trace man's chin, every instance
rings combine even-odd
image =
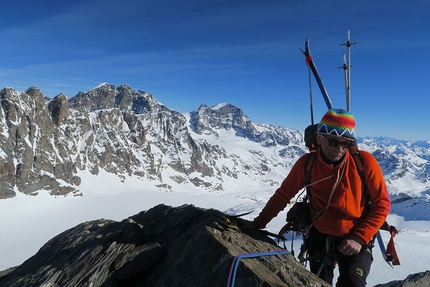
[[[342,157],[344,155],[340,155],[338,156],[334,156],[332,157],[332,161],[333,163],[339,161]]]

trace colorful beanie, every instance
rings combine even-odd
[[[317,133],[324,134],[332,135],[333,136],[346,138],[354,140],[355,138],[355,131],[354,133],[355,123],[354,116],[349,112],[342,109],[329,109],[322,118],[318,125],[317,129]]]

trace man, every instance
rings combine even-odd
[[[311,171],[311,181],[308,192],[312,223],[307,239],[308,241],[311,271],[331,284],[335,262],[339,264],[339,276],[336,286],[365,286],[373,259],[371,251],[375,235],[385,221],[390,209],[390,200],[381,169],[375,158],[368,152],[360,151],[363,159],[365,178],[368,190],[367,195],[363,195],[361,179],[353,157],[347,149],[355,144],[355,122],[354,117],[351,113],[341,109],[330,109],[322,118],[317,127],[317,135],[316,140],[319,147]],[[290,201],[305,185],[305,175],[306,165],[309,154],[305,154],[297,161],[288,175],[258,216],[253,221],[256,228],[264,228]]]

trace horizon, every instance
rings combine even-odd
[[[81,92],[86,92],[104,82],[118,86],[125,83],[134,89],[150,92],[160,103],[180,112],[189,113],[203,104],[211,107],[223,102],[239,107],[253,122],[304,130],[310,123],[310,116],[308,71],[301,51],[308,36],[313,58],[335,108],[345,108],[344,74],[341,68],[346,48],[340,44],[347,42],[347,32],[351,31],[351,42],[357,42],[351,49],[351,110],[357,121],[356,133],[358,137],[374,137],[381,136],[404,140],[430,140],[430,130],[421,128],[430,118],[427,108],[429,104],[426,68],[430,65],[430,59],[421,56],[430,50],[430,39],[425,37],[428,20],[427,13],[430,3],[423,0],[415,1],[413,6],[400,0],[390,1],[390,6],[381,0],[364,3],[349,3],[339,0],[318,3],[274,1],[266,2],[257,1],[213,2],[189,1],[185,3],[177,0],[148,2],[134,0],[122,1],[78,0],[71,3],[59,3],[51,0],[33,1],[26,0],[18,3],[8,1],[0,13],[5,22],[0,31],[4,41],[0,48],[3,59],[0,69],[0,88],[9,87],[22,91],[36,85],[46,97],[54,97],[62,92],[70,98]],[[315,122],[319,120],[327,109],[316,82],[311,80]]]

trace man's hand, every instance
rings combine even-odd
[[[359,238],[355,236],[350,236],[344,239],[343,239],[339,246],[338,245],[338,250],[344,255],[349,256],[358,254],[360,252],[362,247],[365,243]]]

